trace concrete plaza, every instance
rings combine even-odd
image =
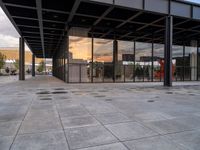
[[[163,87],[161,83],[144,83],[88,84],[67,84],[53,77],[47,76],[41,76],[34,78],[30,78],[25,81],[15,81],[0,85],[0,150],[73,150],[77,149],[84,150],[200,150],[200,82],[190,82],[174,83],[174,86],[170,88]]]

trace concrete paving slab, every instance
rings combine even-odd
[[[48,132],[36,134],[32,134],[18,135],[12,147],[12,150],[68,150],[68,146],[63,132],[61,131],[59,132]]]
[[[79,150],[128,150],[123,144],[119,143],[114,143],[112,144],[104,145],[100,146],[92,147],[81,149]]]
[[[129,123],[124,123],[114,124],[106,125],[105,127],[109,129],[112,133],[122,141],[137,139],[145,137],[148,137],[157,135],[159,134],[150,129],[144,126],[143,125],[136,122],[127,122]]]
[[[7,122],[0,122],[0,136],[14,136],[16,133],[19,127],[21,122],[14,122],[11,121]]]
[[[91,105],[85,105],[84,103],[85,108],[92,114],[108,113],[120,112],[119,111],[119,110],[112,106],[112,105],[105,102],[95,102],[93,103],[89,104]]]
[[[165,113],[159,112],[146,112],[148,113],[143,113],[137,114],[133,116],[135,119],[135,120],[143,122],[150,122],[155,121],[166,120],[176,118]]]
[[[59,113],[61,117],[70,117],[83,116],[87,116],[90,114],[81,106],[66,106],[65,108],[65,106],[61,108],[58,108]]]
[[[0,109],[0,122],[13,121],[22,121],[22,119],[23,119],[28,108],[28,106],[1,106]]]
[[[146,123],[145,125],[154,130],[160,133],[161,134],[166,134],[170,133],[181,132],[194,129],[200,129],[200,125],[199,127],[200,121],[200,117],[196,117],[190,116],[192,117],[184,117],[173,119],[165,120],[161,121],[157,121]]]
[[[161,83],[119,83],[111,84],[107,83],[101,84],[67,84],[55,78],[48,76],[39,76],[23,81],[16,81],[12,83],[1,85],[0,95],[0,149],[8,149],[14,137],[4,135],[15,135],[18,126],[13,122],[18,122],[23,124],[17,134],[11,149],[45,150],[59,150],[68,149],[68,142],[72,149],[110,150],[123,150],[127,149],[131,150],[137,147],[139,150],[164,149],[180,149],[199,150],[200,101],[200,82],[176,82],[173,87],[168,88],[163,87]],[[47,92],[50,94],[36,94],[39,92]],[[67,93],[59,93],[59,91],[64,91]],[[163,137],[161,137],[162,134],[167,134]],[[65,127],[66,139],[64,132]],[[46,98],[48,100],[41,100]],[[55,135],[58,133],[60,136]],[[123,141],[123,143],[118,142]]]
[[[188,131],[179,133],[173,134],[168,135],[172,140],[181,145],[185,147],[190,150],[199,150],[200,148],[200,130],[195,130],[191,131]]]
[[[4,137],[0,136],[0,149],[3,150],[9,150],[10,147],[14,138],[15,137],[9,136],[2,136]]]
[[[75,117],[61,118],[62,122],[63,125],[65,129],[70,128],[82,127],[89,126],[100,125],[100,124],[94,117],[90,116],[84,116],[82,117]]]
[[[103,113],[101,114],[95,115],[95,118],[101,122],[101,123],[105,125],[110,124],[120,123],[124,122],[133,121],[126,116],[121,113]]]
[[[52,110],[48,109],[50,110],[46,110],[40,109],[42,110],[30,110],[27,114],[25,118],[25,120],[33,120],[38,119],[42,119],[46,118],[44,119],[50,119],[48,120],[52,119],[53,120],[59,117],[58,112],[56,110]]]
[[[131,150],[187,150],[187,149],[176,143],[172,141],[165,137],[161,136],[157,136],[155,137],[145,138],[143,139],[130,141],[124,142],[127,147]]]
[[[67,137],[67,138],[69,142],[70,149],[86,148],[87,147],[96,146],[101,145],[108,144],[112,143],[117,142],[117,139],[108,131],[102,126],[92,126],[88,127],[85,127],[69,129],[65,130]]]
[[[62,129],[60,121],[58,118],[51,119],[47,118],[42,118],[44,119],[27,120],[23,121],[22,125],[19,131],[19,134],[31,133],[35,133],[49,131],[59,130]]]

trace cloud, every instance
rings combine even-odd
[[[15,37],[8,35],[0,34],[0,40],[1,38],[0,43],[0,47],[19,47],[19,39]]]
[[[0,43],[0,47],[14,47],[18,48],[19,46],[19,38],[20,36],[8,18],[1,8],[0,6],[0,40],[1,38]],[[27,50],[29,50],[27,46],[24,48]]]
[[[5,14],[1,8],[0,9],[0,23],[1,21],[0,28],[0,33],[3,35],[14,36],[12,37],[18,38],[19,36],[19,35],[12,24],[9,20],[7,16]]]
[[[0,23],[1,21],[0,28],[0,47],[18,47],[19,43],[18,41],[19,35],[12,24],[11,23],[1,8],[0,9]]]

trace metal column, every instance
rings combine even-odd
[[[154,40],[152,40],[152,52],[151,65],[151,82],[153,82],[154,78]],[[154,39],[154,38],[153,37],[153,39]]]
[[[32,54],[32,77],[35,77],[35,56],[36,55]]]
[[[199,61],[199,54],[200,56],[199,49],[199,40],[197,43],[197,78],[196,78],[198,82],[199,78],[199,67],[200,69],[199,63],[200,59]]]
[[[19,80],[25,80],[25,52],[24,39],[25,38],[21,37],[19,39]]]
[[[165,48],[164,61],[165,59],[164,64],[164,86],[172,86],[172,51],[173,35],[173,17],[171,16],[167,16],[166,19],[166,23],[165,40]]]
[[[117,70],[118,56],[118,42],[119,41],[115,40],[113,42],[113,79],[114,83],[116,80]]]

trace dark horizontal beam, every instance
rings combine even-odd
[[[9,3],[4,3],[5,6],[9,6],[21,8],[29,9],[36,10],[36,7],[34,7],[22,5]],[[42,11],[52,12],[56,13],[67,14],[68,16],[69,12],[67,12],[58,10],[50,9],[42,8]]]

